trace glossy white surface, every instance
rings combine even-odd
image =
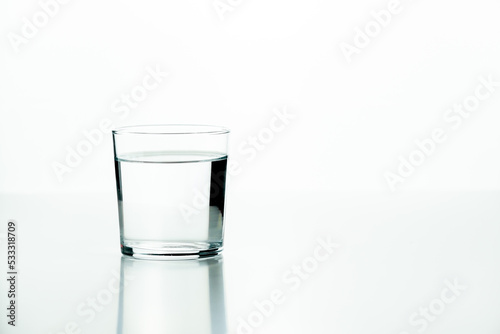
[[[8,218],[18,221],[18,327],[6,326],[6,316],[1,316],[0,333],[79,333],[71,327],[78,326],[82,333],[338,333],[344,334],[385,333],[498,333],[500,329],[500,205],[500,194],[495,192],[387,193],[342,193],[298,192],[254,193],[229,193],[224,256],[220,262],[143,262],[120,258],[117,214],[115,194],[47,195],[1,195],[0,200],[0,259],[1,277],[6,276],[5,231]],[[6,279],[0,282],[2,310],[6,302]]]

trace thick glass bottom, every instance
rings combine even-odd
[[[121,248],[122,254],[136,258],[151,259],[162,259],[173,260],[178,259],[180,260],[202,258],[214,256],[218,254],[223,250],[222,243],[218,242],[209,243],[207,242],[171,242],[149,241],[122,241]]]

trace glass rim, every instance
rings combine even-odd
[[[212,125],[190,124],[151,124],[147,125],[134,125],[119,127],[112,130],[113,135],[128,134],[157,135],[191,135],[200,134],[213,135],[226,134],[231,133],[229,129],[225,127]]]

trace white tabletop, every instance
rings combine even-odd
[[[38,195],[7,194],[0,197],[0,246],[2,277],[8,276],[6,246],[7,221],[13,218],[17,223],[17,273],[16,327],[7,325],[7,279],[0,280],[0,302],[4,310],[0,324],[1,333],[324,333],[352,334],[453,333],[498,333],[500,329],[500,194],[494,192],[358,193],[283,192],[269,193],[248,192],[228,194],[225,247],[222,257],[200,261],[142,261],[120,256],[116,200],[113,193]]]

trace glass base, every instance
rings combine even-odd
[[[122,242],[121,247],[122,254],[136,258],[149,259],[177,259],[181,260],[202,258],[215,256],[222,252],[223,248],[221,243],[193,242],[170,242],[130,241],[128,242]]]

